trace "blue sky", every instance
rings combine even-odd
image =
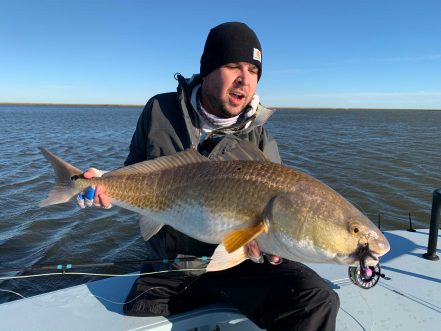
[[[261,102],[268,106],[321,107],[422,108],[441,109],[441,0],[292,0],[288,1],[268,0],[224,0],[220,1],[198,0],[175,1],[123,0],[27,0],[0,0],[0,102],[100,103],[111,104],[143,104],[154,94],[175,90],[177,84],[172,75],[178,72],[188,77],[199,71],[199,61],[207,34],[212,27],[226,21],[243,21],[254,29],[260,38],[263,50],[263,75],[258,87]]]

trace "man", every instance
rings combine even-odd
[[[208,35],[201,59],[200,73],[187,80],[177,74],[179,84],[177,92],[156,95],[148,101],[140,117],[130,145],[130,152],[124,164],[128,165],[192,148],[209,157],[224,153],[240,146],[240,141],[247,141],[255,145],[273,162],[281,163],[276,143],[263,125],[272,112],[261,105],[255,89],[262,74],[262,56],[260,43],[254,32],[245,23],[229,22],[213,28]],[[247,245],[251,260],[258,263],[247,261],[231,269],[208,273],[183,271],[206,266],[201,262],[186,262],[176,263],[170,267],[181,271],[141,277],[135,282],[124,307],[125,314],[135,316],[168,315],[183,312],[207,304],[222,301],[233,305],[260,327],[269,330],[334,330],[339,301],[338,297],[315,272],[298,262],[283,261],[278,257],[272,256],[264,259],[255,241]],[[192,256],[211,256],[216,246],[200,242],[165,226],[160,232],[147,242],[149,258],[170,258]],[[111,202],[101,188],[97,186],[94,201],[108,208]],[[144,265],[142,272],[153,271],[164,266]],[[86,178],[97,175],[92,169],[85,173]]]

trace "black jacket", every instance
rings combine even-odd
[[[190,102],[191,90],[202,82],[199,76],[194,76],[190,79],[185,79],[177,74],[179,84],[176,92],[165,93],[154,96],[148,101],[141,114],[131,141],[129,154],[124,164],[128,165],[182,151],[189,148],[196,149],[202,154],[207,156],[211,153],[219,154],[228,149],[239,140],[246,140],[256,144],[270,160],[277,163],[281,162],[276,142],[269,133],[262,125],[273,112],[259,104],[255,117],[248,119],[253,122],[246,129],[243,123],[218,130],[203,143],[199,143],[200,129],[199,117]],[[164,226],[159,233],[150,239],[147,244],[149,251],[149,258],[153,259],[160,258],[174,258],[178,256],[211,256],[215,248],[215,245],[203,243],[178,232],[168,226]],[[200,267],[200,265],[187,264],[178,267]]]

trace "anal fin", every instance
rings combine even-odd
[[[211,260],[207,266],[206,269],[208,272],[225,270],[235,266],[246,260],[249,257],[246,253],[245,248],[235,250],[233,253],[228,253],[225,248],[225,246],[221,243],[216,249],[211,258]]]

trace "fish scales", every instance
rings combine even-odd
[[[260,163],[249,161],[218,161],[185,166],[174,169],[168,169],[154,173],[113,177],[111,173],[102,178],[93,179],[93,184],[100,184],[106,187],[106,191],[112,198],[132,204],[137,207],[158,210],[164,210],[177,203],[196,202],[202,204],[211,210],[218,210],[262,209],[264,204],[277,192],[289,192],[298,180],[306,177],[273,163]],[[87,186],[91,184],[90,180],[85,180],[83,186]]]
[[[161,170],[146,174],[136,174],[112,176],[112,171],[101,178],[91,180],[83,180],[82,187],[89,185],[102,185],[106,188],[106,192],[110,197],[127,205],[126,207],[135,211],[143,210],[144,215],[160,218],[164,223],[170,225],[187,234],[196,228],[202,231],[198,239],[210,242],[215,242],[229,231],[245,226],[253,225],[262,220],[262,213],[269,200],[276,194],[280,192],[288,192],[298,180],[307,180],[307,176],[301,175],[288,168],[269,162],[239,161],[213,161],[181,166],[169,169]]]

